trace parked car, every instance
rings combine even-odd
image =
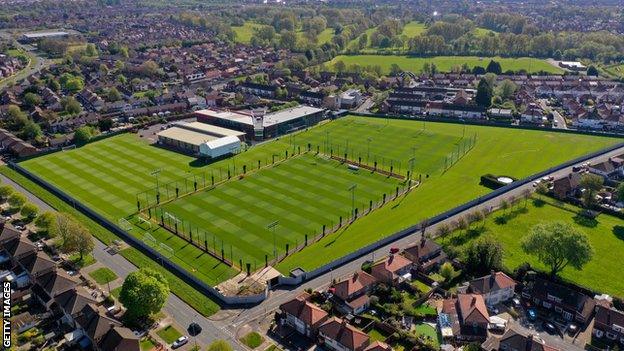
[[[559,334],[559,331],[556,326],[552,323],[551,322],[545,321],[542,326],[545,331],[551,334]]]
[[[172,343],[172,348],[175,349],[180,347],[188,343],[188,339],[189,340],[187,336],[182,336]]]
[[[519,298],[513,298],[512,301],[513,306],[517,308],[521,306],[521,302]]]
[[[578,325],[577,325],[573,323],[568,326],[568,330],[567,330],[569,335],[572,336],[576,335],[576,334],[578,331],[579,330]]]
[[[531,308],[527,310],[527,317],[529,321],[533,321],[532,322],[537,320],[537,311],[533,308]]]

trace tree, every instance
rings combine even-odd
[[[334,63],[334,70],[339,74],[343,73],[346,69],[346,65],[343,61],[339,60]]]
[[[23,217],[30,221],[36,217],[38,213],[39,209],[37,206],[31,203],[25,203],[22,207],[20,213]]]
[[[113,120],[110,118],[102,118],[98,120],[98,126],[99,130],[103,132],[106,131],[110,130],[113,126]]]
[[[281,47],[287,49],[292,50],[294,49],[297,42],[297,37],[295,33],[291,31],[282,31],[280,35],[280,45]]]
[[[19,133],[22,138],[26,140],[36,140],[42,137],[43,133],[40,126],[32,120],[28,119],[24,124],[22,128],[20,133]]]
[[[35,221],[35,225],[40,231],[50,233],[50,230],[54,224],[56,220],[56,214],[52,212],[48,211],[46,211],[39,215]]]
[[[492,60],[491,60],[486,68],[486,71],[489,73],[493,73],[498,75],[502,74],[502,68],[499,62]]]
[[[93,135],[92,128],[87,126],[83,126],[78,128],[77,128],[74,134],[73,142],[78,146],[82,146],[88,143],[92,137]]]
[[[5,201],[13,194],[14,190],[11,186],[5,185],[1,186],[0,187],[0,199],[3,201]]]
[[[453,266],[450,262],[445,262],[440,268],[440,275],[444,278],[446,282],[449,282],[456,277],[456,272]]]
[[[484,78],[481,78],[478,84],[477,89],[477,93],[475,99],[476,104],[482,107],[486,108],[490,107],[492,98],[492,88],[487,82]]]
[[[66,214],[59,213],[53,226],[51,229],[51,235],[54,237],[58,237],[60,241],[59,246],[61,252],[69,254],[78,252],[80,256],[79,259],[81,262],[85,254],[91,252],[94,247],[94,243],[92,237],[86,228],[72,217]]]
[[[29,92],[24,95],[24,102],[27,106],[31,107],[38,106],[42,104],[42,98],[37,94],[30,92]]]
[[[586,235],[569,224],[559,221],[542,223],[536,225],[531,228],[528,235],[523,239],[521,244],[524,251],[528,254],[536,256],[540,262],[549,267],[551,276],[556,275],[569,265],[578,270],[591,260],[593,255],[593,250]]]
[[[590,76],[597,76],[599,75],[599,71],[598,70],[595,66],[591,65],[587,68],[587,75]]]
[[[616,191],[617,193],[617,197],[620,202],[624,202],[624,183],[621,183],[618,187]]]
[[[502,266],[503,249],[499,242],[488,236],[472,242],[465,251],[465,264],[468,271],[476,275],[484,275],[493,270],[499,270]]]
[[[82,107],[78,101],[73,97],[71,96],[67,96],[69,97],[66,97],[61,100],[61,104],[65,111],[69,114],[78,114],[82,111]]]
[[[512,81],[508,79],[506,79],[501,82],[497,88],[497,94],[505,101],[510,99],[516,91],[517,89],[517,85]]]
[[[215,340],[208,346],[207,351],[233,351],[232,347],[227,341],[223,340]]]
[[[27,201],[27,200],[26,196],[20,193],[16,192],[9,196],[8,200],[8,204],[9,204],[11,208],[16,209],[21,209],[21,208]]]
[[[118,90],[117,88],[113,87],[107,93],[107,97],[108,101],[114,102],[120,100],[121,98],[121,94]]]
[[[159,272],[148,269],[141,269],[129,274],[126,278],[122,286],[119,299],[127,309],[126,317],[131,321],[135,321],[143,317],[147,317],[160,311],[166,301],[169,294],[169,285],[164,276]]]
[[[94,44],[90,43],[88,45],[87,43],[85,50],[85,54],[90,57],[94,57],[98,55],[98,53],[97,49]]]
[[[589,209],[596,203],[595,193],[601,190],[604,182],[604,179],[600,176],[592,174],[584,174],[581,178],[579,183],[582,189],[584,189],[582,196],[584,206]]]

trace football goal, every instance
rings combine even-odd
[[[120,220],[119,218],[118,224],[123,230],[127,231],[131,230],[133,226],[127,219],[123,218],[121,218]]]

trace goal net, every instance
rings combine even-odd
[[[175,255],[175,253],[173,249],[169,246],[163,243],[160,243],[161,253],[162,251],[163,256],[169,258]]]
[[[119,218],[118,224],[122,229],[127,231],[131,230],[133,226],[127,219],[123,218],[121,218],[120,220]]]

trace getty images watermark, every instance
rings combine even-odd
[[[11,286],[10,282],[3,282],[2,303],[2,314],[3,320],[2,331],[3,335],[2,340],[2,344],[5,349],[10,348],[12,343],[11,336]]]

